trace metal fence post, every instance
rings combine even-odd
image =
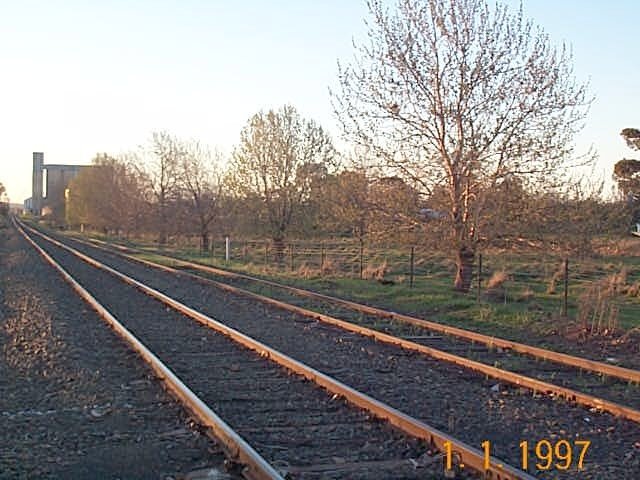
[[[482,255],[483,254],[479,253],[478,258],[478,266],[477,287],[477,301],[479,304],[480,300],[481,293],[482,271]]]
[[[290,271],[293,272],[294,270],[294,257],[293,244],[291,244],[289,245],[290,255]]]
[[[320,268],[321,272],[321,276],[324,276],[325,255],[325,248],[324,241],[321,246],[321,263]]]
[[[269,241],[265,240],[264,245],[264,263],[265,267],[267,266],[268,262],[268,242]]]
[[[411,247],[410,262],[410,288],[413,288],[414,282],[414,259],[415,247],[413,246]]]
[[[568,256],[564,261],[564,296],[562,309],[562,313],[563,317],[567,318],[568,306],[568,285],[569,263]]]
[[[364,242],[361,238],[360,241],[360,255],[359,274],[359,278],[361,279],[363,278],[363,274],[364,264],[363,266],[364,260]]]

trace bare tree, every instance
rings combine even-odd
[[[180,176],[184,191],[189,196],[197,220],[202,249],[206,251],[209,247],[209,241],[212,225],[220,216],[222,192],[222,174],[220,165],[221,155],[217,150],[213,152],[207,147],[196,141],[189,141],[184,144],[184,154],[181,159],[180,170]]]
[[[230,178],[236,192],[245,198],[257,200],[260,211],[265,217],[267,229],[273,240],[276,251],[280,257],[284,246],[283,242],[293,218],[299,211],[309,191],[311,185],[310,176],[317,175],[318,171],[331,165],[335,160],[335,152],[329,137],[314,121],[303,119],[293,106],[285,106],[277,111],[260,112],[251,117],[241,133],[240,143],[234,151],[230,174]]]
[[[375,152],[384,167],[418,185],[427,194],[439,188],[446,189],[451,249],[455,252],[457,268],[455,287],[463,292],[469,290],[477,245],[479,220],[487,214],[484,196],[508,177],[521,176],[529,186],[561,179],[572,155],[572,138],[581,125],[590,102],[586,86],[573,79],[572,58],[566,47],[554,48],[544,33],[523,17],[522,8],[514,14],[499,3],[491,8],[485,0],[399,0],[395,11],[389,11],[382,0],[369,0],[370,16],[368,42],[357,47],[356,61],[339,69],[340,90],[333,94],[334,106],[348,137]]]
[[[155,228],[158,234],[158,242],[162,245],[166,244],[170,217],[170,210],[180,196],[180,167],[185,154],[184,143],[168,132],[153,132],[147,159],[135,161],[140,173],[146,180],[153,199],[153,203],[155,214]]]

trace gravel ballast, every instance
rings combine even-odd
[[[639,425],[543,395],[533,395],[528,391],[502,385],[469,371],[346,332],[239,297],[230,295],[197,281],[142,267],[138,264],[91,249],[92,255],[177,299],[242,331],[354,387],[431,424],[479,448],[483,440],[491,440],[493,453],[510,463],[517,465],[520,458],[519,444],[523,439],[534,445],[539,440],[551,441],[585,439],[593,442],[584,460],[585,470],[562,472],[554,468],[546,472],[530,472],[542,478],[636,479],[640,474],[640,430]],[[79,275],[88,278],[95,274],[87,267],[73,266]],[[53,247],[46,247],[58,256],[65,256]]]
[[[179,479],[195,472],[218,471],[220,479],[231,478],[223,470],[224,457],[218,447],[197,429],[185,410],[167,394],[138,356],[126,347],[120,339],[72,290],[61,278],[20,236],[14,229],[5,227],[0,232],[0,479],[46,478],[83,479]]]

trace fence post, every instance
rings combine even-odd
[[[568,309],[568,281],[569,265],[569,261],[567,256],[564,261],[564,296],[562,310],[562,316],[566,318]]]
[[[363,267],[364,257],[364,242],[361,238],[360,241],[360,263],[359,267],[360,269],[360,273],[359,277],[362,281],[363,275],[363,271],[364,265]]]
[[[289,246],[290,254],[290,271],[293,272],[294,270],[294,255],[293,246],[292,242]]]
[[[477,303],[481,302],[480,301],[481,290],[482,274],[482,255],[483,254],[479,253],[478,258],[478,266],[477,287]]]
[[[268,264],[268,242],[269,241],[265,240],[264,245],[264,262],[265,268]]]
[[[414,259],[415,247],[413,246],[411,247],[410,264],[410,288],[413,288],[414,282]]]
[[[228,262],[229,262],[230,258],[230,238],[231,237],[227,236],[225,238],[225,261]]]
[[[321,249],[321,263],[320,268],[321,272],[321,276],[324,276],[325,255],[325,247],[324,242],[322,242]]]
[[[212,238],[212,244],[211,248],[212,262],[215,258],[215,239]]]

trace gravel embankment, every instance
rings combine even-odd
[[[220,479],[231,477],[222,472],[224,457],[218,447],[195,428],[187,413],[167,394],[138,357],[101,320],[12,228],[2,228],[0,236],[0,479],[168,479],[201,478],[208,471],[217,470]]]
[[[640,429],[638,424],[569,404],[564,401],[505,386],[499,386],[480,375],[383,344],[239,297],[235,297],[194,280],[144,268],[137,264],[92,249],[92,253],[101,260],[185,303],[242,331],[348,384],[457,437],[479,448],[483,440],[490,440],[493,454],[516,466],[520,461],[520,441],[525,440],[532,444],[545,439],[551,441],[585,439],[593,442],[584,459],[584,470],[579,473],[572,469],[565,473],[553,468],[545,472],[531,471],[541,478],[622,479],[637,479],[640,475]],[[62,258],[79,277],[89,281],[97,275],[94,269],[80,265],[56,248],[47,246],[49,250]]]

